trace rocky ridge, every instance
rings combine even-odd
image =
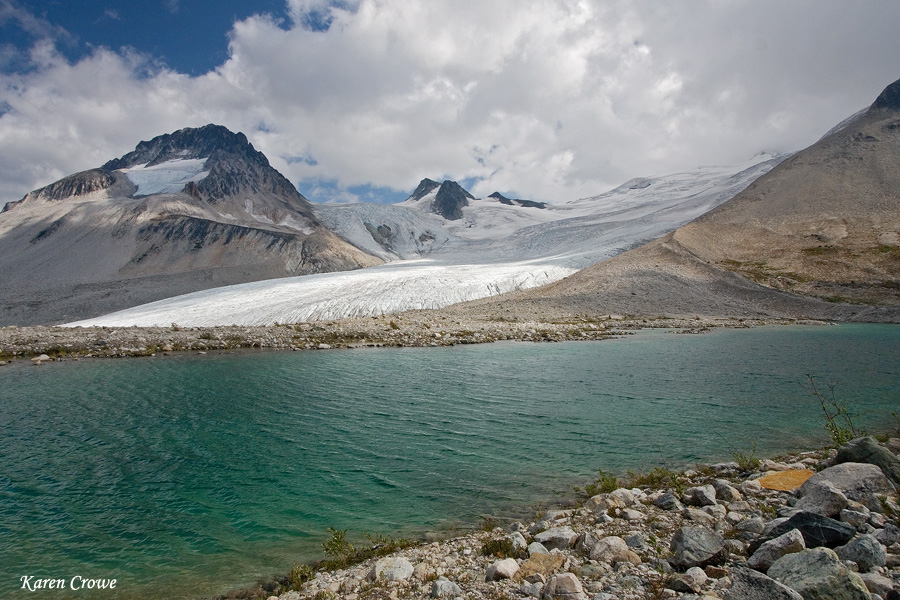
[[[281,582],[296,589],[279,591],[272,585],[227,596],[276,600],[334,599],[353,600],[417,598],[540,598],[547,600],[647,600],[681,598],[686,600],[825,599],[893,600],[900,597],[900,511],[896,489],[882,469],[864,460],[876,453],[894,469],[899,463],[900,438],[890,439],[884,447],[871,438],[859,438],[836,451],[802,452],[780,460],[732,462],[700,466],[678,474],[661,468],[634,476],[622,487],[606,479],[596,483],[607,487],[578,505],[539,513],[532,523],[516,523],[443,541],[423,544],[334,571],[312,571]]]

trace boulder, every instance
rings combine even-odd
[[[408,579],[414,574],[414,567],[408,560],[402,557],[387,557],[381,559],[376,562],[369,574],[369,579],[377,581],[399,581]]]
[[[856,529],[848,524],[813,513],[805,512],[800,512],[774,527],[765,537],[755,540],[750,547],[750,552],[755,552],[761,544],[784,534],[793,529],[798,529],[803,536],[807,548],[814,548],[823,546],[833,548],[845,544],[851,540],[856,533]]]
[[[523,562],[520,568],[519,574],[524,580],[533,575],[539,574],[543,576],[547,576],[551,573],[561,568],[565,564],[566,557],[560,553],[554,554],[534,554],[528,559]]]
[[[869,571],[876,566],[884,566],[886,562],[886,551],[884,546],[872,535],[862,535],[855,538],[845,545],[835,548],[835,552],[841,560],[847,560],[855,562],[858,566],[860,572],[865,572]]]
[[[850,463],[867,463],[877,466],[890,481],[896,486],[900,486],[900,458],[886,448],[882,446],[870,435],[852,440],[839,449],[835,458],[835,464]]]
[[[728,558],[728,551],[726,547],[724,538],[716,532],[702,527],[686,526],[678,529],[675,533],[670,544],[670,548],[674,556],[671,561],[673,565],[683,568],[698,567],[720,564]]]
[[[726,480],[720,479],[715,479],[712,483],[715,493],[716,500],[729,503],[734,502],[741,501],[743,498],[741,493]]]
[[[803,537],[800,531],[796,529],[793,529],[788,532],[764,543],[750,557],[747,564],[752,568],[765,573],[775,561],[787,554],[801,551],[806,548]]]
[[[709,579],[704,570],[698,567],[691,567],[683,574],[675,577],[669,581],[669,587],[675,591],[687,593],[699,593]]]
[[[889,522],[885,524],[884,528],[879,530],[874,534],[876,539],[885,546],[891,546],[900,542],[900,528]]]
[[[641,565],[641,559],[628,546],[623,538],[616,536],[608,536],[601,539],[592,547],[589,555],[591,560],[607,563],[613,565],[619,562],[628,562],[634,565]]]
[[[513,549],[517,552],[523,553],[527,551],[528,545],[527,541],[522,534],[517,531],[511,534],[507,537]]]
[[[868,522],[870,515],[869,513],[847,509],[840,510],[839,520],[859,529]]]
[[[463,595],[461,588],[455,583],[444,577],[440,577],[433,582],[430,595],[433,598],[445,598],[443,597],[455,598]]]
[[[530,557],[536,554],[550,554],[549,550],[542,544],[538,542],[533,542],[528,545],[527,550]]]
[[[848,507],[849,500],[832,482],[825,480],[815,482],[808,482],[800,488],[803,495],[794,507],[799,511],[811,512],[828,517],[838,517],[842,511]]]
[[[667,492],[660,496],[654,501],[654,505],[662,510],[671,511],[680,511],[684,508],[682,504],[674,494]]]
[[[894,491],[893,486],[878,466],[870,464],[850,462],[846,462],[827,468],[812,476],[800,489],[801,496],[805,495],[808,489],[824,481],[830,482],[850,500],[856,501],[861,503],[871,510],[881,512],[880,502],[876,499],[876,494],[888,494]]]
[[[587,600],[588,596],[585,593],[581,584],[577,577],[572,573],[564,573],[551,576],[547,582],[543,589],[542,597],[546,600]]]
[[[485,582],[498,581],[504,579],[510,579],[515,576],[519,570],[519,566],[516,560],[511,558],[507,558],[493,563],[487,567],[485,574]]]
[[[873,594],[877,594],[884,598],[893,590],[893,581],[890,579],[878,573],[861,573],[860,576],[869,592]]]
[[[763,488],[782,491],[792,491],[798,488],[815,473],[808,469],[798,469],[768,474],[755,481]],[[741,488],[744,489],[744,484]]]
[[[684,492],[683,501],[687,504],[693,506],[708,506],[716,504],[716,490],[712,485],[708,485],[697,486],[689,488]]]
[[[724,596],[724,600],[804,600],[799,593],[761,573],[748,569],[733,569],[732,576],[733,584]]]
[[[534,536],[534,540],[542,544],[548,549],[558,549],[565,550],[572,546],[578,538],[578,534],[569,526],[562,526],[560,527],[554,527],[539,533]]]
[[[800,593],[805,600],[870,600],[869,594],[862,579],[843,564],[833,550],[826,548],[816,548],[785,555],[773,564],[768,571],[768,576]]]

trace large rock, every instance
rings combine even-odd
[[[879,467],[885,476],[896,486],[900,486],[900,459],[889,450],[881,445],[871,436],[867,436],[850,441],[839,449],[835,460],[835,464],[846,463],[868,463]]]
[[[543,589],[542,597],[546,600],[586,600],[587,597],[579,580],[573,573],[564,573],[551,576],[547,582]]]
[[[579,535],[569,526],[562,526],[560,527],[555,527],[539,533],[534,536],[534,540],[542,544],[548,549],[559,549],[564,550],[574,545]]]
[[[485,581],[489,582],[513,578],[519,570],[519,566],[516,560],[511,558],[507,558],[493,563],[486,568]]]
[[[894,586],[893,581],[889,578],[877,573],[861,573],[860,576],[869,592],[873,594],[877,594],[884,598],[893,590]]]
[[[712,483],[716,496],[716,500],[729,503],[743,500],[742,494],[726,480],[722,479],[715,479]]]
[[[848,507],[849,500],[832,482],[825,480],[810,483],[809,482],[801,488],[803,496],[794,507],[797,510],[810,512],[829,517],[838,517],[842,511]]]
[[[733,584],[724,596],[724,600],[804,600],[799,593],[761,573],[748,569],[737,568],[732,571]]]
[[[682,504],[676,496],[669,492],[665,492],[652,503],[657,507],[663,510],[670,511],[680,511],[684,508]]]
[[[628,562],[634,565],[641,565],[641,559],[630,549],[623,538],[616,536],[609,536],[600,540],[592,547],[589,555],[592,560],[603,562],[613,565],[619,562]]]
[[[778,537],[764,543],[756,550],[748,560],[748,565],[754,569],[762,572],[766,572],[774,562],[783,556],[790,553],[800,552],[806,548],[803,536],[798,529],[793,529],[788,532]]]
[[[870,600],[869,594],[862,579],[843,564],[833,550],[826,548],[814,548],[786,555],[774,563],[768,571],[768,576],[796,590],[806,600]]]
[[[801,512],[794,515],[785,521],[772,528],[766,536],[751,543],[750,551],[755,552],[761,544],[784,534],[793,529],[798,529],[803,536],[807,548],[814,548],[823,546],[833,548],[845,544],[851,540],[856,533],[856,529],[848,524],[813,513]]]
[[[888,494],[894,491],[893,486],[878,466],[870,464],[850,462],[846,462],[828,468],[814,475],[800,487],[800,493],[803,497],[811,487],[825,481],[830,482],[849,499],[861,503],[870,509],[880,512],[882,508],[875,494]]]
[[[886,551],[884,546],[872,535],[862,535],[855,538],[845,545],[835,548],[836,553],[840,559],[853,561],[858,565],[860,573],[869,571],[876,566],[884,566],[886,562]]]
[[[724,538],[716,532],[702,527],[685,526],[678,529],[672,539],[670,546],[673,556],[671,563],[677,567],[688,568],[696,566],[703,567],[709,565],[716,565],[722,563],[729,557]]]
[[[400,557],[388,557],[380,559],[376,562],[369,574],[370,579],[378,581],[399,581],[408,579],[414,574],[414,567],[407,559]]]
[[[716,504],[716,489],[711,485],[705,485],[692,487],[685,490],[683,501],[687,504],[694,506],[710,506]]]

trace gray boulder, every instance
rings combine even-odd
[[[810,489],[824,481],[830,482],[849,499],[861,503],[871,510],[880,512],[882,508],[875,494],[888,494],[894,491],[893,486],[878,466],[870,464],[851,462],[846,462],[828,468],[813,475],[801,486],[800,491],[801,496],[805,496]]]
[[[774,562],[783,556],[790,553],[800,552],[806,548],[804,540],[800,531],[796,529],[792,530],[761,545],[748,560],[748,565],[754,569],[762,572],[766,572]]]
[[[860,576],[847,568],[841,561],[832,549],[824,548],[814,548],[786,555],[774,563],[768,571],[768,576],[798,592],[806,600],[870,600],[870,596]]]
[[[414,567],[407,559],[400,557],[387,557],[381,559],[376,562],[369,574],[369,579],[377,581],[399,581],[408,579],[414,574]]]
[[[654,505],[662,510],[671,511],[680,511],[684,508],[682,504],[674,494],[667,492],[660,496],[654,501]]]
[[[728,503],[741,501],[743,498],[741,493],[726,480],[720,479],[715,479],[712,484],[715,491],[717,501],[728,502]]]
[[[867,463],[877,466],[890,481],[896,486],[900,486],[900,459],[889,450],[881,445],[871,436],[866,436],[850,441],[839,449],[835,460],[835,464],[848,463]]]
[[[808,486],[804,485],[800,490],[803,495],[793,508],[799,511],[806,511],[829,517],[838,517],[842,511],[848,507],[849,500],[831,481],[823,480]]]
[[[683,500],[686,504],[694,506],[710,506],[716,504],[716,489],[711,485],[710,484],[688,488],[684,494]]]
[[[886,546],[890,546],[899,542],[900,542],[900,528],[889,522],[885,524],[884,528],[877,531],[874,535],[879,542]]]
[[[542,544],[548,549],[558,549],[565,550],[572,546],[578,538],[578,534],[569,526],[562,526],[560,527],[555,527],[539,533],[534,536],[534,540]]]
[[[703,569],[696,567],[691,567],[683,574],[675,577],[669,581],[669,587],[676,591],[686,593],[696,593],[700,592],[709,579]]]
[[[616,536],[608,536],[601,539],[591,548],[589,556],[591,560],[607,563],[613,565],[619,562],[628,562],[634,565],[642,564],[639,556],[630,549],[623,538]]]
[[[530,557],[536,554],[550,554],[549,550],[542,544],[538,542],[533,542],[528,545],[527,550]]]
[[[861,573],[860,576],[869,592],[873,594],[877,594],[884,598],[893,590],[894,585],[891,579],[877,573]]]
[[[522,534],[517,531],[507,536],[507,538],[515,551],[522,553],[526,552],[528,545],[527,541]]]
[[[723,563],[729,557],[724,538],[719,533],[702,527],[686,526],[678,529],[672,539],[669,549],[673,552],[672,564],[685,569],[696,566],[701,567]]]
[[[440,577],[433,582],[430,594],[432,598],[446,598],[444,597],[454,598],[462,596],[462,590],[457,584],[444,577]]]
[[[732,571],[733,584],[724,596],[724,600],[804,600],[799,593],[761,573],[748,569],[737,568]]]
[[[775,538],[793,529],[798,529],[802,534],[807,548],[814,548],[823,546],[833,548],[847,543],[856,535],[856,529],[848,524],[813,513],[800,512],[775,527],[763,538],[758,539],[751,543],[750,551],[755,552],[762,543]]]
[[[886,551],[884,546],[872,535],[862,535],[855,538],[845,545],[834,549],[840,560],[847,560],[855,562],[858,566],[860,572],[865,572],[869,571],[876,566],[884,566],[886,563]]]

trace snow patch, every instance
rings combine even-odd
[[[137,188],[136,195],[168,194],[181,192],[186,184],[190,182],[198,182],[204,179],[210,172],[202,170],[208,158],[198,159],[175,159],[151,166],[144,165],[124,169],[120,169]]]

